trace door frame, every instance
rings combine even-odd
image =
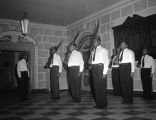
[[[33,89],[37,89],[38,87],[38,48],[34,39],[33,40],[30,36],[26,35],[28,36],[24,36],[19,32],[13,31],[10,31],[1,33],[0,34],[0,50],[4,50],[19,51],[29,51],[30,53],[31,66],[30,67],[30,87],[31,91]],[[1,37],[2,38],[6,36],[8,35],[11,36],[11,37],[10,41],[4,42],[5,41],[1,41]],[[23,41],[24,42],[19,41],[19,40],[15,42],[11,40],[15,39],[15,37],[16,35],[16,39],[18,37],[24,37],[24,38],[26,41],[27,42]]]

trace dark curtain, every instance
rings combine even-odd
[[[150,39],[151,51],[152,51],[151,54],[155,59],[156,57],[156,15],[153,15],[149,17],[148,20],[149,22],[150,20],[149,27],[150,32],[149,39]]]
[[[140,60],[139,59],[141,56],[143,47],[147,47],[151,48],[151,53],[154,58],[156,55],[154,52],[156,47],[156,43],[155,46],[152,46],[152,38],[153,40],[152,34],[154,37],[154,35],[156,36],[156,25],[154,21],[156,17],[156,15],[155,15],[148,17],[144,17],[146,18],[136,15],[132,16],[134,17],[128,17],[122,25],[118,26],[113,28],[114,34],[114,41],[115,47],[116,49],[119,45],[121,41],[125,40],[128,44],[129,48],[133,50],[135,53],[136,60]],[[155,27],[153,27],[154,25]],[[156,39],[155,40],[156,42]]]

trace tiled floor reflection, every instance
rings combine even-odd
[[[77,103],[73,102],[67,91],[61,91],[60,94],[60,99],[58,100],[54,100],[52,99],[50,94],[46,93],[34,94],[30,95],[30,99],[26,101],[22,102],[19,101],[17,96],[16,95],[2,96],[0,98],[0,120],[156,120],[156,99],[151,101],[143,100],[142,98],[138,97],[134,97],[134,102],[132,105],[128,104],[121,104],[121,98],[112,95],[108,95],[108,105],[107,107],[103,109],[99,109],[95,108],[95,104],[90,93],[88,92],[82,92],[82,101],[81,103]]]

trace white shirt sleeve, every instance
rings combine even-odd
[[[108,51],[106,49],[104,56],[104,67],[103,74],[107,74],[109,64]]]
[[[17,64],[17,74],[19,78],[21,78],[20,65],[20,60]]]
[[[58,56],[58,60],[59,68],[59,73],[63,72],[62,71],[62,62],[60,56]]]
[[[155,71],[155,63],[153,58],[151,57],[152,66],[151,73],[153,74]]]
[[[131,51],[131,72],[134,72],[135,70],[135,55],[133,51]]]
[[[81,52],[80,55],[80,72],[82,72],[84,68],[84,63],[83,58]]]

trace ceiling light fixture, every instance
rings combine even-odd
[[[30,21],[27,17],[26,12],[24,12],[24,15],[22,19],[21,20],[21,25],[22,33],[25,37],[28,33],[28,29],[29,21]]]

